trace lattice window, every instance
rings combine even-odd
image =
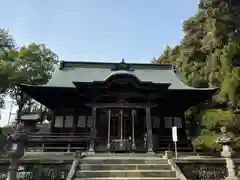
[[[72,128],[73,126],[74,121],[74,117],[72,116],[65,116],[65,127],[68,128]]]
[[[81,128],[85,128],[86,126],[86,116],[78,116],[78,122],[77,127]]]
[[[160,118],[157,116],[153,116],[152,119],[152,126],[155,130],[156,129],[160,128]]]
[[[164,117],[165,127],[166,128],[172,128],[173,124],[172,123],[172,117]]]
[[[182,119],[179,117],[174,117],[174,125],[178,127],[176,128],[182,128]]]
[[[93,120],[92,116],[88,116],[87,127],[90,128],[91,128],[93,124]]]
[[[64,120],[63,116],[55,116],[55,120],[54,127],[58,128],[62,128],[63,126],[63,120]]]

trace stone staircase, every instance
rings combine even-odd
[[[113,180],[142,180],[140,179],[149,180],[181,180],[176,177],[176,171],[172,169],[171,165],[169,165],[167,160],[155,155],[137,154],[97,154],[95,155],[87,156],[82,159],[78,169],[75,176],[74,180],[108,180],[106,179]]]

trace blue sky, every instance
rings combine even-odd
[[[124,58],[128,62],[150,62],[154,56],[159,56],[167,44],[172,45],[178,44],[183,35],[181,28],[182,22],[195,13],[197,8],[197,0],[20,0],[0,0],[1,4],[0,18],[1,16],[0,27],[8,29],[20,45],[32,42],[41,43],[45,44],[58,54],[61,60],[74,61],[82,60],[87,61],[104,61],[117,62]]]
[[[1,5],[0,18],[0,28],[8,29],[19,45],[25,45],[32,42],[41,43],[45,44],[58,54],[61,60],[72,61],[96,61],[119,62],[124,58],[126,62],[133,62],[148,63],[152,60],[154,56],[159,56],[166,45],[174,46],[179,43],[183,36],[182,27],[182,22],[195,13],[197,9],[198,0],[0,0]],[[2,119],[0,122],[0,126],[7,125],[10,108],[10,102],[8,101],[5,109],[1,111]],[[17,108],[13,107],[14,112]]]

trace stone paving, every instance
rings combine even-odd
[[[161,177],[156,177],[158,173],[158,175],[162,176],[167,173],[172,177],[174,172],[168,171],[170,170],[168,165],[161,162],[163,160],[162,155],[164,154],[156,154],[152,155],[144,154],[134,154],[130,153],[128,154],[98,153],[94,155],[86,153],[82,153],[82,164],[86,164],[77,170],[77,174],[81,174],[83,173],[79,170],[83,170],[85,174],[84,176],[89,176],[90,172],[97,171],[94,176],[87,179],[122,179],[119,177],[124,177],[124,179],[139,179],[135,177],[141,177],[140,179],[149,179],[150,175],[151,179],[164,179]],[[58,163],[67,163],[71,164],[73,161],[75,153],[63,152],[26,152],[24,157],[21,159],[21,163],[41,163],[45,164]],[[222,162],[226,159],[218,157],[197,155],[188,154],[180,154],[177,159],[173,158],[172,160],[176,163],[192,163],[196,162],[207,163],[213,163]],[[0,163],[9,163],[10,159],[3,155],[0,159]],[[238,163],[240,162],[240,158],[234,158],[234,161]],[[174,179],[169,178],[165,177],[166,180],[177,180],[177,178],[173,177]],[[78,177],[77,180],[83,179],[83,177]],[[103,173],[104,177],[98,175]],[[113,178],[109,178],[110,175]]]
[[[21,160],[24,161],[34,161],[41,160],[42,162],[47,161],[54,161],[58,162],[63,161],[72,161],[74,156],[74,153],[72,152],[26,152],[24,156]],[[179,155],[177,159],[173,157],[173,160],[215,160],[215,161],[219,160],[223,160],[225,159],[220,157],[193,155],[189,155],[185,154],[183,155]],[[99,156],[98,157],[104,156],[105,157],[110,156],[108,157],[112,157],[114,156],[115,158],[123,156],[126,157],[130,158],[134,158],[134,156],[140,157],[141,156],[146,157],[146,154],[142,153],[141,155],[140,153],[132,154],[131,153],[127,154],[123,153],[124,154],[103,153],[95,153]],[[9,158],[6,156],[1,156],[0,159],[0,161],[9,161]],[[150,156],[153,158],[162,157],[163,154],[157,154]],[[96,156],[86,153],[82,153],[82,156],[89,156],[87,157]],[[240,161],[240,158],[234,158],[234,160]]]
[[[73,180],[93,179],[91,180],[98,179],[116,179],[121,180],[126,179],[124,180],[131,179],[137,180],[144,179],[173,180],[180,180],[176,176],[176,172],[172,169],[170,164],[168,164],[168,160],[161,157],[157,155],[137,154],[97,154],[93,155],[86,156],[81,159],[81,163],[76,173],[76,178]]]

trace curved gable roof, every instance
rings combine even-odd
[[[57,71],[53,73],[51,80],[44,86],[65,87],[75,87],[73,82],[85,82],[104,81],[110,77],[111,75],[115,75],[116,73],[127,74],[131,74],[143,82],[162,83],[171,83],[169,89],[174,89],[178,90],[191,89],[213,89],[211,88],[194,88],[187,85],[182,82],[175,73],[172,65],[145,64],[130,64],[134,70],[134,71],[121,70],[117,71],[112,71],[111,68],[118,63],[110,63],[76,62],[64,62],[64,67]]]

